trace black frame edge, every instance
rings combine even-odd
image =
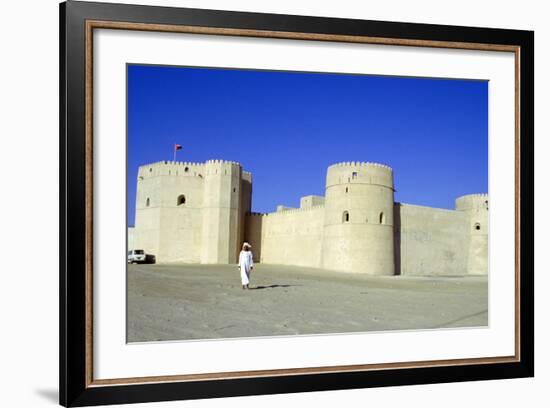
[[[520,345],[521,363],[532,378],[535,374],[534,337],[534,270],[534,138],[534,46],[535,36],[533,30],[524,33],[521,43],[520,58],[520,138],[521,142],[520,159],[520,183],[521,187],[520,196],[521,203],[520,212],[520,244],[521,252],[519,261],[521,274],[520,279],[521,294],[520,305],[521,315],[520,337],[521,341]]]
[[[66,353],[66,344],[65,333],[67,332],[65,315],[66,307],[64,300],[66,297],[65,273],[66,269],[66,265],[65,261],[66,257],[65,244],[66,239],[65,228],[65,217],[66,211],[65,200],[66,196],[65,169],[65,162],[66,144],[65,140],[66,128],[65,124],[66,120],[66,87],[65,83],[66,73],[66,54],[65,50],[66,34],[65,23],[66,25],[66,4],[62,2],[59,6],[59,187],[59,224],[60,231],[59,238],[59,290],[60,294],[59,305],[59,404],[67,406],[66,385],[67,371],[65,366],[67,358]]]
[[[79,2],[68,1],[60,4],[60,70],[63,76],[60,80],[60,104],[63,108],[60,117],[60,176],[61,180],[60,233],[60,276],[60,405],[73,406],[76,400],[87,392],[85,381],[85,341],[86,337],[85,324],[86,309],[85,300],[85,123],[85,11]]]
[[[105,404],[105,400],[110,404],[142,403],[144,402],[200,399],[258,395],[285,394],[300,392],[347,390],[363,388],[385,387],[487,380],[492,379],[522,378],[531,376],[528,371],[523,369],[516,363],[505,363],[494,367],[485,364],[465,367],[453,366],[422,368],[402,370],[384,370],[368,372],[353,372],[241,379],[210,381],[196,381],[184,383],[169,383],[99,387],[90,389],[74,402],[74,406],[89,406]]]

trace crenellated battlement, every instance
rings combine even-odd
[[[156,162],[140,166],[140,170],[141,168],[150,167],[155,167],[176,166],[204,166],[204,163],[192,162],[170,161],[158,161],[160,162]]]
[[[388,166],[383,164],[371,162],[341,162],[329,166],[327,170],[326,181],[326,188],[339,185],[360,184],[368,184],[385,186],[393,190],[393,170]]]
[[[221,174],[220,169],[228,174],[230,171],[232,176],[236,176],[242,168],[238,162],[232,161],[213,159],[215,160],[209,160],[203,163],[180,161],[160,161],[140,166],[138,172],[138,180],[142,180],[146,178],[157,176],[189,176],[202,177],[213,174]],[[251,173],[247,172],[243,172],[243,178],[248,181],[251,181],[252,177]]]
[[[458,197],[458,199],[467,198],[467,197],[478,198],[488,198],[488,194],[486,193],[477,193],[473,194],[469,194]]]
[[[305,213],[305,212],[317,210],[324,209],[324,204],[322,205],[316,205],[306,208],[289,208],[282,211],[277,211],[263,214],[261,215],[268,216],[273,216],[284,215],[300,213]]]
[[[305,208],[289,208],[282,211],[276,211],[268,213],[254,212],[250,212],[245,215],[255,217],[262,217],[282,215],[301,213],[305,213],[311,211],[324,209],[324,205],[316,205],[311,207]]]
[[[242,167],[238,162],[222,160],[208,160],[205,164],[205,171],[207,176],[227,176],[235,178],[242,178]]]
[[[470,194],[458,197],[455,201],[455,206],[456,210],[462,211],[476,209],[488,209],[489,199],[488,194],[484,193],[480,193],[476,194]]]
[[[393,171],[391,167],[384,164],[373,162],[340,162],[331,165],[327,168],[329,169],[337,167],[353,167],[364,166],[375,167],[384,168],[388,170]]]
[[[206,164],[219,164],[232,165],[241,166],[241,164],[237,162],[233,161],[224,160],[216,159],[206,160]]]
[[[146,178],[160,176],[201,176],[204,172],[204,163],[170,161],[169,161],[162,161],[140,166],[138,172],[138,180],[142,180]]]

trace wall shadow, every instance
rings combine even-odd
[[[395,275],[402,275],[401,264],[401,203],[394,203],[394,257],[395,271]]]
[[[253,261],[257,263],[261,262],[261,251],[263,223],[263,217],[261,213],[256,213],[250,212],[245,215],[245,228],[244,241],[249,242],[252,246]]]

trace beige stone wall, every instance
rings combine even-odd
[[[414,205],[396,203],[394,217],[396,224],[395,232],[396,250],[396,273],[404,275],[466,275],[468,267],[469,237],[467,221],[467,215],[458,211],[441,209]]]
[[[266,215],[259,213],[253,213],[245,215],[245,229],[243,242],[245,241],[252,245],[252,249],[253,257],[254,262],[260,262],[262,258],[263,230],[263,221]]]
[[[475,273],[480,274],[487,273],[486,261],[488,255],[484,252],[483,235],[479,233],[471,239],[472,235],[469,229],[471,214],[466,212],[395,203],[392,219],[395,226],[390,229],[393,234],[395,252],[394,256],[395,274],[414,276],[455,276]],[[255,262],[259,262],[317,267],[321,266],[324,231],[324,207],[320,206],[311,211],[294,209],[279,213],[261,214],[251,214],[246,217],[246,240],[252,244]],[[376,225],[356,225],[352,224],[343,226],[350,237],[356,236],[355,241],[361,241],[360,235],[369,235],[371,251],[380,251],[380,245],[386,238],[383,234],[387,231]],[[365,251],[360,247],[351,257],[366,263],[367,259],[361,260]],[[354,240],[350,238],[345,249],[357,247]],[[377,237],[380,230],[382,235]],[[472,269],[475,264],[477,269]]]
[[[324,206],[319,206],[306,209],[294,209],[262,215],[247,215],[247,239],[252,245],[252,250],[255,259],[265,263],[311,267],[320,267],[323,228]]]
[[[252,207],[252,174],[243,170],[242,174],[241,185],[241,203],[240,207],[239,220],[238,243],[236,250],[236,257],[238,260],[238,254],[242,247],[242,243],[246,241],[246,232],[245,228],[246,224],[246,216],[251,213]]]
[[[133,227],[129,227],[127,230],[127,250],[129,251],[134,249],[138,249],[140,248],[135,248],[134,243],[134,232],[135,228]]]
[[[128,249],[141,249],[156,256],[157,262],[220,263],[235,263],[243,241],[252,243],[255,262],[320,268],[373,275],[445,275],[486,274],[488,270],[488,196],[479,194],[458,197],[455,211],[413,205],[394,203],[393,170],[382,164],[351,162],[330,166],[327,171],[325,196],[302,196],[299,209],[279,206],[278,211],[267,214],[251,214],[252,174],[243,171],[238,163],[216,160],[204,163],[185,163],[163,162],[142,166],[138,172],[135,227],[128,230]]]

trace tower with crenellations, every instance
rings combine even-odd
[[[489,198],[487,194],[471,194],[457,198],[456,203],[456,210],[465,213],[468,219],[469,238],[468,247],[468,274],[486,274],[488,270],[488,246],[489,216]]]
[[[242,171],[240,164],[234,162],[219,160],[210,160],[205,163],[192,163],[163,161],[140,167],[138,172],[136,202],[136,211],[133,246],[145,249],[156,257],[159,262],[185,262],[211,264],[235,262],[244,235],[244,215],[250,211],[251,197],[251,174]]]
[[[359,162],[347,162],[333,165],[328,168],[326,179],[324,226],[321,267],[352,272],[363,272],[370,275],[395,275],[394,259],[393,207],[394,203],[393,173],[391,168],[382,164]]]
[[[235,261],[243,228],[240,226],[242,169],[238,163],[218,160],[208,160],[204,167],[204,177],[202,217],[202,229],[201,263],[231,263]]]

